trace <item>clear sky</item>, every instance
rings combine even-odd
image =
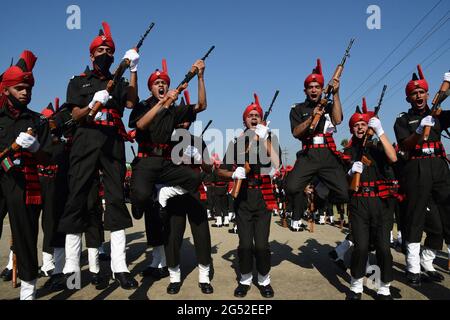
[[[370,108],[376,104],[383,85],[388,84],[385,102],[380,112],[380,117],[391,140],[395,140],[392,128],[397,114],[408,109],[404,96],[404,88],[417,64],[423,61],[424,73],[430,85],[430,95],[434,96],[442,80],[443,72],[450,70],[450,22],[450,0],[406,1],[327,0],[315,1],[198,0],[170,1],[85,1],[46,0],[42,1],[9,1],[2,3],[2,17],[0,24],[3,39],[0,54],[0,70],[7,69],[12,57],[17,57],[23,49],[32,50],[38,57],[35,73],[36,82],[31,108],[39,111],[57,96],[64,102],[68,82],[72,75],[80,74],[89,62],[88,45],[97,34],[103,20],[109,22],[116,45],[116,64],[128,48],[133,47],[152,20],[156,25],[141,49],[141,60],[139,68],[140,98],[148,97],[147,80],[150,73],[160,66],[163,56],[167,59],[173,85],[177,85],[193,62],[202,56],[211,45],[217,46],[207,61],[206,78],[208,109],[198,117],[203,121],[213,120],[212,126],[222,130],[242,127],[242,111],[252,100],[253,92],[258,92],[262,105],[267,107],[275,91],[281,90],[270,119],[272,128],[279,128],[282,147],[289,150],[288,162],[292,163],[301,144],[291,136],[289,119],[290,105],[304,100],[303,80],[315,65],[316,58],[321,57],[325,76],[327,82],[340,61],[351,36],[356,39],[341,80],[341,96],[344,108],[344,121],[334,138],[338,145],[343,138],[349,138],[348,120],[365,91]],[[67,7],[74,4],[81,8],[81,30],[70,30],[66,27]],[[369,5],[378,5],[381,10],[381,30],[369,30],[365,22],[370,16],[366,11]],[[354,91],[397,45],[399,47],[355,93]],[[405,37],[436,4],[439,4],[402,43]],[[195,101],[197,94],[195,78],[190,87],[191,98]],[[399,64],[387,76],[382,78],[395,64]],[[450,151],[450,143],[445,140],[446,148]],[[132,153],[127,146],[128,161]],[[123,120],[127,125],[129,111]]]

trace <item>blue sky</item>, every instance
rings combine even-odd
[[[303,80],[315,65],[316,58],[321,57],[326,81],[330,78],[341,58],[350,38],[356,39],[341,80],[341,96],[344,107],[344,121],[335,137],[337,143],[349,136],[347,121],[366,90],[373,87],[366,95],[370,107],[375,105],[384,83],[388,85],[385,102],[379,114],[390,140],[395,140],[392,128],[397,115],[408,108],[404,95],[404,88],[417,64],[423,60],[424,73],[430,85],[430,96],[434,95],[441,82],[443,73],[449,70],[450,47],[449,36],[450,1],[443,0],[376,73],[352,96],[353,91],[398,44],[418,22],[439,0],[428,1],[338,1],[324,0],[319,2],[282,0],[266,2],[253,0],[245,1],[230,0],[226,1],[131,1],[132,7],[125,7],[125,1],[45,1],[4,2],[2,8],[1,29],[10,33],[5,36],[0,54],[0,69],[7,69],[12,56],[17,57],[23,49],[31,49],[39,57],[35,70],[36,85],[33,94],[32,109],[39,111],[57,96],[64,102],[68,82],[72,75],[81,73],[89,62],[88,47],[104,20],[110,23],[116,46],[116,63],[127,49],[134,46],[151,21],[157,24],[141,49],[141,62],[139,68],[140,98],[148,97],[146,82],[149,74],[160,66],[163,56],[167,59],[173,84],[177,85],[193,62],[213,44],[217,47],[207,61],[206,80],[208,103],[208,110],[198,116],[203,121],[213,120],[213,127],[223,130],[242,127],[242,111],[252,100],[253,92],[257,92],[263,105],[267,107],[276,89],[281,91],[271,116],[271,127],[279,129],[282,146],[289,149],[288,162],[292,162],[301,144],[291,136],[289,118],[290,105],[304,100]],[[81,10],[81,30],[66,29],[67,6],[77,4]],[[379,5],[381,12],[381,30],[369,30],[366,25],[368,5]],[[442,17],[443,25],[430,36],[386,77],[382,78]],[[190,88],[191,98],[196,99],[196,80],[192,80]],[[132,154],[127,146],[128,161]],[[446,139],[445,144],[450,151],[450,143]],[[129,111],[123,121],[127,124]]]

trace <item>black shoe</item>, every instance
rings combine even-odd
[[[181,286],[181,282],[173,282],[175,283],[170,283],[167,288],[167,293],[172,295],[177,294],[179,293]]]
[[[420,287],[421,285],[421,274],[419,273],[412,273],[408,271],[407,272],[406,276],[409,284],[415,287]]]
[[[147,277],[149,276],[158,280],[169,276],[169,272],[167,267],[160,268],[156,268],[152,267],[149,266],[140,273],[141,276],[143,277]]]
[[[213,292],[214,291],[212,286],[210,285],[212,284],[206,283],[199,283],[199,286],[203,294],[212,294]]]
[[[328,254],[330,258],[334,261],[336,261],[338,258],[337,252],[334,250],[333,250],[328,253]]]
[[[220,228],[224,225],[221,224],[219,225],[215,223],[214,222],[211,226],[213,227]]]
[[[7,282],[12,280],[13,271],[14,270],[5,268],[1,273],[0,276],[3,280],[3,281]]]
[[[274,295],[274,293],[273,289],[269,283],[268,285],[264,286],[260,286],[259,289],[262,296],[262,297],[267,298],[272,298]]]
[[[38,276],[39,278],[44,277],[51,277],[51,276],[53,273],[54,269],[52,269],[48,271],[44,271],[41,269],[40,268]]]
[[[232,234],[237,234],[237,230],[234,228],[230,229],[227,231]]]
[[[240,283],[239,284],[237,288],[236,288],[234,292],[234,296],[237,297],[242,298],[246,296],[248,291],[249,291],[250,287],[249,285],[244,285]]]
[[[385,295],[377,294],[376,296],[376,300],[393,300],[392,296],[390,295]]]
[[[347,295],[347,299],[345,300],[361,300],[362,294],[360,293],[356,293],[352,291],[349,291],[351,292]]]
[[[45,282],[44,287],[45,288],[53,292],[60,291],[62,291],[66,289],[66,278],[64,274],[62,273],[58,273],[60,274],[52,274],[50,278]]]
[[[98,290],[102,290],[106,289],[109,285],[109,282],[106,277],[103,276],[99,273],[90,273],[91,275],[91,279],[90,283],[95,286],[96,289]]]
[[[113,273],[113,280],[118,281],[121,287],[122,288],[128,290],[137,288],[138,286],[138,282],[132,277],[130,273],[126,272],[122,272],[120,273]]]
[[[225,224],[222,225],[225,227],[229,227],[229,223]]]
[[[106,253],[99,253],[99,260],[102,261],[107,261],[111,260],[110,255]]]
[[[425,271],[425,273],[431,281],[436,282],[441,282],[445,279],[443,275],[436,271]]]

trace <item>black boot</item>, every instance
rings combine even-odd
[[[181,286],[181,282],[172,282],[174,283],[170,283],[167,288],[167,293],[172,295],[177,294],[179,293]]]
[[[210,285],[212,284],[206,283],[199,283],[199,286],[203,294],[212,294],[213,292],[214,291],[212,286]]]
[[[7,282],[12,280],[13,271],[14,270],[5,268],[1,273],[0,276],[3,280],[3,281]]]
[[[249,291],[250,287],[249,285],[246,285],[239,283],[238,287],[236,288],[234,292],[234,296],[237,297],[242,298],[246,296],[248,291]]]
[[[122,288],[127,290],[134,289],[138,287],[138,282],[133,278],[129,272],[123,272],[119,273],[113,273],[113,279],[119,283],[121,287]]]

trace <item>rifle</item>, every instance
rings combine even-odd
[[[434,117],[439,116],[442,110],[441,108],[441,104],[450,94],[450,82],[444,80],[441,85],[439,90],[434,97],[432,101],[431,115]],[[431,127],[427,125],[424,129],[423,134],[423,141],[428,141],[429,135],[430,135]]]
[[[198,73],[199,70],[195,67],[192,67],[190,71],[185,75],[185,77],[180,83],[177,87],[176,89],[180,94],[185,88],[185,84],[189,83]],[[175,101],[171,98],[167,98],[163,105],[164,108],[167,108]],[[205,61],[212,51],[214,50],[215,46],[212,46],[208,51],[200,60],[201,60]]]
[[[206,126],[202,132],[200,136],[200,138],[203,137],[204,134],[209,127],[212,123],[212,119],[211,121],[210,119]]]
[[[131,61],[128,59],[123,59],[117,68],[113,75],[113,79],[108,81],[106,89],[111,95],[116,85],[122,77],[125,71],[130,65]],[[102,106],[101,102],[96,102],[92,109],[90,111],[86,118],[87,123],[92,122],[92,121],[99,110]],[[155,24],[152,22],[149,27],[141,38],[138,43],[134,49],[138,52],[144,41]]]
[[[234,182],[232,192],[231,190],[231,195],[233,198],[237,198],[239,194],[241,186],[242,186],[242,180],[239,179]],[[280,90],[276,90],[275,94],[270,105],[270,106],[263,116],[263,123],[266,123],[268,117],[272,111],[273,106],[276,100]],[[247,175],[250,171],[250,165],[248,161],[246,161],[244,167]],[[245,153],[248,154],[254,140],[252,140],[247,147]]]
[[[19,145],[14,141],[11,145],[5,148],[0,154],[0,159],[2,159],[8,154],[11,152],[15,152],[21,149],[21,146]],[[33,130],[32,128],[28,128],[27,133],[31,135],[34,135]]]
[[[328,103],[333,93],[333,79],[339,79],[341,76],[348,56],[350,58],[350,50],[352,46],[355,39],[352,38],[339,65],[337,67],[332,77],[326,86],[323,92],[326,98],[321,98],[318,104],[318,106],[322,112]],[[314,132],[321,117],[319,114],[316,114],[313,119],[309,129],[310,134]]]
[[[16,254],[13,249],[13,242],[12,237],[10,241],[10,246],[13,254],[12,263],[12,286],[13,288],[17,288],[17,258]]]
[[[363,138],[363,142],[361,147],[360,150],[360,156],[358,157],[359,161],[363,162],[366,166],[371,164],[371,162],[365,155],[367,147],[367,142],[371,139],[374,134],[374,132],[372,128],[368,128]],[[361,173],[355,172],[352,178],[352,180],[350,186],[350,190],[357,192],[359,189],[360,183]],[[381,107],[384,95],[388,85],[384,85],[383,88],[382,92],[377,105],[375,108],[374,116],[377,117],[379,111]]]

